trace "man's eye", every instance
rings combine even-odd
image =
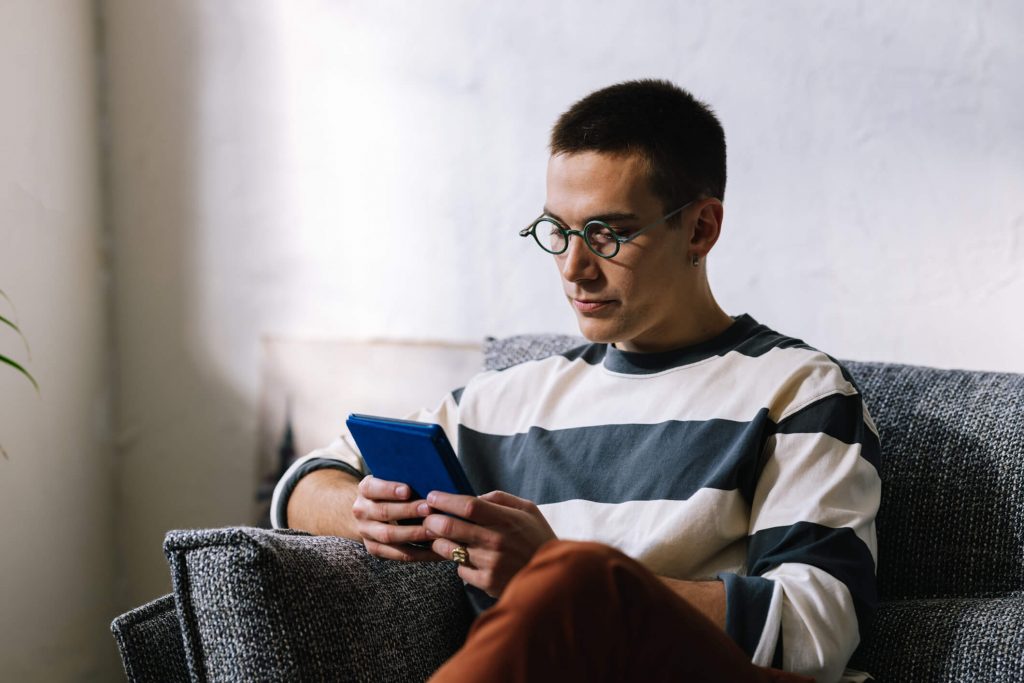
[[[589,230],[589,239],[592,244],[601,246],[610,245],[623,239],[625,235],[629,234],[629,230],[614,228],[607,226],[595,226]]]

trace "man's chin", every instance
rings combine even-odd
[[[614,326],[608,325],[606,321],[589,318],[577,315],[577,322],[580,332],[589,342],[596,343],[613,343],[619,340],[620,335]]]

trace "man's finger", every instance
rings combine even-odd
[[[438,562],[446,560],[438,555],[432,550],[401,544],[393,545],[380,543],[370,540],[364,539],[364,544],[370,554],[383,559],[411,562]]]
[[[484,526],[496,524],[506,519],[508,512],[504,507],[475,496],[460,495],[434,491],[427,496],[427,504],[435,510],[462,518]]]
[[[494,561],[494,553],[483,548],[466,546],[446,538],[439,538],[432,542],[432,551],[438,556],[445,560],[452,561],[452,551],[457,548],[461,548],[466,551],[466,564],[460,565],[465,568],[481,571],[491,566]]]
[[[433,539],[421,525],[401,525],[372,521],[357,524],[357,530],[364,540],[369,540],[388,545],[402,544],[413,542],[429,542]]]
[[[432,514],[424,519],[422,525],[429,538],[449,539],[454,542],[465,545],[479,545],[489,547],[493,541],[493,533],[480,525],[459,519],[446,514]]]
[[[407,503],[379,502],[371,502],[367,511],[369,519],[388,522],[409,519],[418,519],[424,516],[419,511],[419,506],[425,502],[421,500]]]
[[[495,490],[482,495],[479,498],[502,506],[509,507],[525,511],[530,511],[535,506],[533,502],[513,495],[503,491]]]
[[[374,500],[382,500],[401,501],[406,500],[410,497],[411,493],[410,487],[403,483],[374,478],[372,475],[363,478],[360,482],[359,487],[359,492],[366,498]]]

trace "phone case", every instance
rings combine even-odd
[[[423,498],[433,490],[466,495],[475,494],[443,430],[440,425],[358,414],[351,414],[345,423],[355,440],[366,463],[375,478],[405,483],[412,489],[413,499]]]

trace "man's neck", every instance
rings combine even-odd
[[[721,309],[713,300],[711,310],[702,315],[694,316],[685,324],[674,330],[672,334],[665,335],[660,339],[639,342],[631,341],[613,343],[614,348],[627,352],[650,353],[673,350],[692,346],[712,339],[723,333],[736,321]]]

